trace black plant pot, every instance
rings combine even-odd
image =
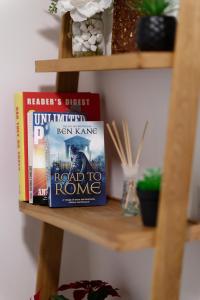
[[[148,226],[152,227],[156,226],[157,222],[158,205],[159,201],[159,191],[142,191],[138,189],[137,188],[137,193],[140,201],[141,211],[143,224],[146,226]]]
[[[171,16],[146,16],[140,18],[137,28],[137,32],[136,35],[137,43],[139,50],[146,51],[171,51],[174,49],[176,29],[176,18]]]

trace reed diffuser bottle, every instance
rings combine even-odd
[[[136,180],[138,172],[138,166],[139,165],[130,167],[125,165],[122,165],[123,175],[124,175],[123,188],[121,203],[123,211],[125,216],[135,216],[140,215],[140,206],[138,197],[136,191]]]
[[[139,165],[138,163],[140,158],[143,147],[144,139],[148,123],[146,122],[141,140],[139,144],[135,161],[133,163],[133,158],[131,146],[131,142],[129,129],[126,121],[122,121],[123,132],[124,140],[124,146],[122,141],[117,127],[115,121],[112,122],[112,128],[108,123],[107,126],[108,130],[121,162],[122,169],[123,173],[123,190],[121,202],[122,209],[125,216],[135,216],[140,215],[140,207],[139,202],[136,191],[136,178],[138,173]]]

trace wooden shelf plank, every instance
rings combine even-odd
[[[84,238],[117,251],[129,251],[154,247],[155,245],[155,228],[151,228],[143,227],[140,218],[130,217],[124,217],[118,200],[110,200],[106,206],[93,207],[61,208],[54,209],[42,206],[33,205],[22,202],[20,204],[20,211],[27,215],[60,228]],[[200,240],[200,224],[188,224],[187,240]]]
[[[116,70],[139,69],[162,68],[169,68],[173,66],[173,52],[140,52],[138,53],[133,53],[116,55],[108,56],[94,56],[90,57],[70,58],[66,58],[50,60],[42,60],[36,61],[36,72],[62,72],[85,71],[93,71]]]

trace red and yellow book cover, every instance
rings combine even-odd
[[[68,112],[72,111],[81,112],[87,115],[88,120],[92,120],[96,121],[100,119],[100,102],[98,94],[84,93],[61,93],[39,92],[25,92],[21,93],[16,93],[15,98],[16,119],[17,137],[18,157],[19,179],[19,201],[29,201],[29,175],[28,152],[28,112],[32,111],[39,112]]]
[[[33,195],[31,201],[32,203],[37,204],[48,204],[47,183],[46,158],[45,154],[46,144],[44,138],[40,138],[38,140],[37,138],[37,143],[33,143],[33,192],[32,190]],[[41,131],[40,127],[38,131]],[[40,136],[41,137],[41,133]]]

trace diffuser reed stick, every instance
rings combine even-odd
[[[124,146],[123,144],[115,121],[112,121],[112,127],[111,127],[108,122],[106,125],[112,140],[122,164],[123,165],[131,167],[131,166],[136,165],[138,164],[140,159],[143,148],[145,135],[147,130],[148,125],[148,121],[146,121],[142,136],[140,141],[136,155],[136,159],[133,165],[133,158],[131,144],[130,133],[127,121],[122,121],[123,132],[124,140]]]
[[[123,158],[123,163],[127,164],[127,160],[125,155],[125,151],[124,151],[122,143],[120,137],[117,126],[116,127],[116,122],[114,121],[112,121],[112,124],[115,135],[116,136],[119,147],[120,150]]]
[[[121,161],[121,163],[125,163],[125,160],[124,162],[123,157],[118,145],[114,135],[111,128],[109,124],[106,125],[112,140],[114,145],[116,149],[118,154]]]
[[[127,209],[131,196],[134,197],[135,191],[135,184],[134,179],[138,169],[138,165],[141,155],[144,143],[144,140],[148,125],[148,120],[145,124],[145,125],[141,139],[137,150],[136,157],[133,164],[133,154],[131,146],[131,142],[130,133],[127,121],[122,121],[123,137],[123,139],[121,139],[117,126],[115,121],[112,121],[112,124],[107,123],[106,125],[112,140],[117,152],[120,159],[124,174],[129,178],[127,194],[126,195],[124,208]]]
[[[146,121],[142,136],[139,144],[137,152],[135,161],[135,165],[138,164],[142,151],[144,142],[145,135],[147,130],[148,125],[148,121]]]
[[[127,158],[127,164],[128,166],[130,162],[129,159],[129,155],[128,142],[127,129],[127,125],[126,127],[125,121],[122,121],[123,132],[124,138],[125,147]]]
[[[129,161],[129,166],[132,166],[133,163],[132,160],[133,162],[132,155],[131,142],[129,129],[127,121],[125,121],[125,125],[127,138],[128,146]]]

